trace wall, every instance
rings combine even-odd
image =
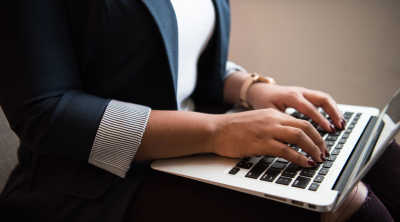
[[[328,92],[340,103],[373,106],[381,108],[386,102],[388,98],[400,85],[400,0],[306,0],[302,1],[292,0],[231,0],[232,16],[232,29],[230,53],[230,58],[252,72],[255,71],[272,76],[279,82],[286,85],[299,85]]]

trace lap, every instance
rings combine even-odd
[[[130,221],[150,221],[161,220],[167,218],[174,218],[174,221],[242,221],[247,220],[268,221],[272,219],[280,219],[284,221],[295,219],[302,221],[319,221],[320,217],[319,213],[313,212],[299,208],[242,193],[195,181],[159,172],[152,171],[140,189],[133,208],[129,217]]]

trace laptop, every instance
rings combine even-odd
[[[337,209],[351,190],[366,174],[383,153],[388,145],[400,130],[400,90],[399,88],[381,112],[377,108],[351,105],[339,105],[339,109],[343,112],[347,125],[344,130],[334,133],[326,133],[315,123],[304,115],[290,108],[285,111],[294,117],[310,121],[317,129],[326,142],[330,155],[327,161],[313,168],[302,168],[282,158],[267,156],[246,157],[241,159],[228,158],[209,154],[153,161],[151,165],[153,169],[234,190],[319,212],[325,212]],[[294,144],[288,144],[289,147],[307,156],[307,154]],[[329,118],[324,111],[320,110],[322,114]]]

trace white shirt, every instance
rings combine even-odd
[[[177,95],[178,109],[183,110],[193,110],[193,104],[189,97],[190,97],[195,88],[197,79],[197,66],[198,60],[201,54],[206,47],[213,33],[216,21],[216,16],[212,0],[171,0],[171,2],[176,14],[178,29],[178,74]]]

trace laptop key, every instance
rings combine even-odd
[[[348,138],[343,138],[339,140],[338,144],[342,144],[346,143],[347,139]]]
[[[322,168],[319,172],[320,175],[326,175],[328,173],[329,169],[330,168]]]
[[[342,149],[343,148],[343,144],[339,144],[334,148],[337,149]]]
[[[283,176],[291,178],[294,178],[296,176],[297,172],[294,172],[286,170],[282,173],[282,177]]]
[[[327,161],[332,161],[332,162],[336,160],[337,156],[338,155],[332,155],[334,154],[331,155],[325,159],[329,160]]]
[[[242,168],[246,169],[250,169],[253,164],[253,163],[245,161],[241,160],[243,161],[240,161],[239,164],[238,162],[236,166]]]
[[[298,176],[295,181],[294,181],[292,185],[293,187],[297,187],[300,188],[305,189],[311,180],[311,179],[306,177]]]
[[[319,183],[321,183],[323,181],[324,177],[325,176],[319,175],[317,175],[314,180],[314,182]]]
[[[329,136],[324,140],[329,141],[336,141],[338,138],[338,136],[330,136],[332,135]]]
[[[279,176],[280,171],[278,170],[276,170],[272,168],[270,169],[268,169],[265,174],[261,177],[261,180],[269,182],[272,182],[277,176],[278,174]]]
[[[279,177],[277,181],[276,182],[277,184],[288,185],[289,185],[292,179],[291,178],[283,177]]]
[[[330,133],[327,135],[334,136],[339,136],[341,132],[340,131],[336,131],[338,132]]]
[[[293,163],[291,163],[286,169],[285,171],[292,172],[296,172],[296,173],[302,169],[303,169],[303,168]]]
[[[281,170],[282,169],[287,165],[286,163],[276,162],[270,167],[272,168]]]
[[[229,175],[230,174],[234,175],[241,170],[240,169],[239,167],[235,167],[233,168],[229,171]]]
[[[335,141],[326,141],[326,145],[329,146],[333,146],[335,143]]]
[[[315,170],[311,170],[306,169],[302,170],[300,174],[301,176],[310,177],[310,178],[314,176],[316,172]]]
[[[334,149],[331,154],[336,155],[338,155],[340,153],[340,149]]]
[[[324,168],[328,168],[332,167],[333,163],[334,162],[329,161],[325,161],[327,162],[324,162],[323,166]]]
[[[313,191],[317,191],[318,187],[319,189],[319,184],[317,183],[312,183],[309,188],[309,190]]]
[[[287,164],[289,161],[283,158],[278,158],[277,161],[278,162]]]
[[[267,163],[262,160],[260,160],[245,176],[249,178],[257,179],[261,174],[269,165],[269,163]]]

